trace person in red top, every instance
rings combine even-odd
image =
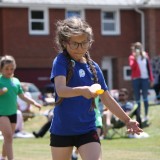
[[[143,100],[145,109],[145,113],[144,120],[147,121],[148,119],[148,90],[150,86],[153,86],[153,76],[150,63],[150,59],[147,52],[144,51],[143,48],[142,44],[139,42],[135,42],[137,43],[132,44],[131,48],[132,52],[130,56],[129,57],[129,64],[131,68],[131,74],[133,89],[134,93],[134,97],[136,101],[138,104],[138,108],[136,112],[136,118],[142,128],[142,125],[140,115],[141,114],[140,109],[140,102],[141,90],[142,92]]]

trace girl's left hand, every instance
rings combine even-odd
[[[134,134],[138,134],[138,135],[142,132],[144,131],[140,128],[139,127],[139,123],[138,122],[134,120],[130,120],[127,124],[126,122],[127,132],[128,133]]]

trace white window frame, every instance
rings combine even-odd
[[[29,8],[29,17],[28,15],[29,19],[29,34],[32,35],[48,35],[49,33],[49,20],[48,9],[40,8]],[[39,19],[35,20],[37,19],[32,19],[31,16],[31,12],[33,11],[42,11],[44,14],[44,19]],[[30,29],[32,28],[32,22],[43,22],[44,24],[44,30],[34,30]]]
[[[80,13],[80,18],[84,19],[85,15],[84,17],[84,10],[80,9],[75,8],[77,9],[72,9],[68,8],[70,9],[66,9],[65,14],[65,18],[68,18],[67,13],[69,11],[74,11],[72,12],[77,11],[81,12]]]
[[[128,74],[127,76],[127,71],[132,69],[131,68],[130,66],[124,66],[123,69],[123,76],[124,80],[131,80],[131,74],[130,77]]]
[[[108,72],[108,76],[107,81],[108,79],[108,84],[107,84],[109,89],[113,89],[113,79],[112,81],[113,77],[113,73],[112,75],[113,70],[112,57],[106,56],[102,58],[101,65],[101,69],[103,70],[107,70]]]
[[[120,11],[118,10],[104,10],[102,11],[101,12],[101,29],[102,35],[120,35]],[[115,16],[115,19],[111,20],[104,20],[103,18],[103,14],[106,12],[113,12]],[[105,23],[111,23],[115,24],[115,30],[114,31],[104,30],[104,25],[103,24]]]

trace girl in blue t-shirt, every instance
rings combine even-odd
[[[69,160],[71,156],[72,152],[73,146],[77,147],[78,151],[80,155],[83,160],[101,160],[101,150],[99,138],[96,131],[95,120],[95,115],[94,106],[95,108],[94,98],[98,96],[96,92],[92,90],[90,86],[95,83],[100,84],[104,92],[100,97],[104,105],[106,106],[126,124],[128,132],[140,134],[139,133],[143,131],[138,127],[138,123],[130,119],[124,112],[118,104],[110,95],[101,70],[97,63],[92,60],[89,54],[89,50],[93,42],[93,36],[92,29],[87,23],[79,18],[73,17],[72,18],[66,19],[62,21],[57,21],[56,41],[57,45],[61,52],[57,56],[54,60],[51,73],[51,80],[54,84],[55,88],[56,101],[55,105],[54,114],[50,128],[51,136],[50,142],[53,160]]]

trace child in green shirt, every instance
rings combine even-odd
[[[23,100],[30,104],[34,105],[36,107],[41,108],[41,105],[32,99],[25,96],[21,87],[20,82],[17,78],[14,77],[14,72],[16,68],[16,64],[15,60],[12,56],[6,55],[0,59],[0,73],[1,71],[0,80],[0,131],[1,131],[4,138],[4,141],[2,149],[2,156],[0,159],[1,160],[5,160],[5,158],[6,156],[8,160],[14,160],[13,151],[12,140],[13,142],[13,133],[15,132],[15,128],[17,119],[17,95]]]

